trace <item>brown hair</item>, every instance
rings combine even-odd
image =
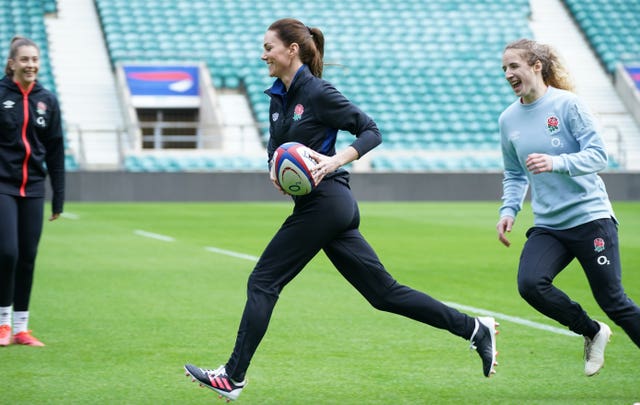
[[[299,55],[301,62],[309,66],[311,73],[318,78],[322,77],[323,68],[324,64],[323,60],[324,52],[324,36],[322,32],[319,28],[310,28],[298,20],[291,18],[285,18],[273,22],[267,30],[274,31],[280,40],[287,46],[296,43],[299,45]]]
[[[549,45],[539,43],[535,41],[527,39],[520,39],[510,43],[505,47],[505,51],[509,49],[519,50],[524,58],[531,67],[539,60],[542,66],[542,77],[546,85],[565,90],[574,91],[574,85],[570,75],[563,63],[562,59],[556,50]]]
[[[25,37],[19,36],[15,36],[11,39],[8,59],[15,59],[18,52],[18,48],[25,46],[31,46],[36,48],[40,52],[39,47],[31,40]],[[8,60],[5,69],[5,74],[10,77],[14,76],[13,75],[13,70],[10,68]]]

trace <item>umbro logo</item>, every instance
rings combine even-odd
[[[11,100],[7,100],[3,102],[3,105],[6,110],[7,109],[13,108],[13,107],[15,104],[15,102]]]

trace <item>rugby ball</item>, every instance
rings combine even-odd
[[[311,149],[301,143],[295,142],[287,142],[278,147],[275,152],[273,158],[273,165],[275,165],[275,175],[278,183],[285,192],[291,195],[305,195],[311,192],[316,186],[311,171],[317,163],[310,157]]]

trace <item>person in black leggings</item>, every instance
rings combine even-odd
[[[30,299],[33,282],[35,260],[43,225],[45,190],[45,179],[49,173],[53,192],[51,221],[57,219],[62,212],[64,197],[64,147],[59,106],[55,95],[43,87],[36,79],[40,63],[40,50],[34,42],[24,37],[14,37],[11,42],[5,75],[0,81],[0,187],[0,346],[7,346],[12,343],[31,346],[45,346],[42,342],[33,336],[28,328]]]
[[[324,38],[319,28],[310,28],[295,19],[282,19],[273,23],[265,34],[263,60],[268,64],[270,76],[278,78],[266,93],[271,97],[268,154],[271,159],[277,147],[286,142],[297,141],[312,149],[312,159],[316,161],[313,177],[318,186],[307,195],[293,197],[294,209],[263,252],[248,280],[248,297],[238,331],[235,347],[227,363],[214,370],[204,369],[188,364],[184,367],[189,377],[230,400],[236,399],[246,384],[245,375],[254,354],[267,329],[272,312],[281,291],[319,251],[323,250],[338,271],[377,309],[401,315],[450,332],[455,335],[470,340],[482,359],[484,375],[488,377],[495,371],[495,320],[489,317],[473,318],[454,309],[421,292],[400,284],[387,272],[374,251],[359,231],[360,218],[358,206],[349,187],[349,173],[341,167],[362,156],[381,142],[381,136],[375,122],[322,78]],[[336,153],[335,144],[338,130],[346,130],[357,136],[352,144]],[[282,191],[275,178],[274,165],[270,163],[272,182]]]

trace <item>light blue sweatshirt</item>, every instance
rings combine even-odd
[[[602,139],[597,131],[592,116],[574,93],[549,86],[547,92],[533,103],[523,105],[519,99],[510,105],[499,117],[499,124],[504,165],[503,194],[499,217],[510,216],[514,218],[521,209],[529,185],[531,185],[531,198],[535,226],[561,230],[571,228],[597,219],[615,217],[603,181],[597,173],[607,167],[607,156]],[[530,153],[539,153],[551,155],[553,160],[553,171],[534,175],[526,169],[525,161]]]

